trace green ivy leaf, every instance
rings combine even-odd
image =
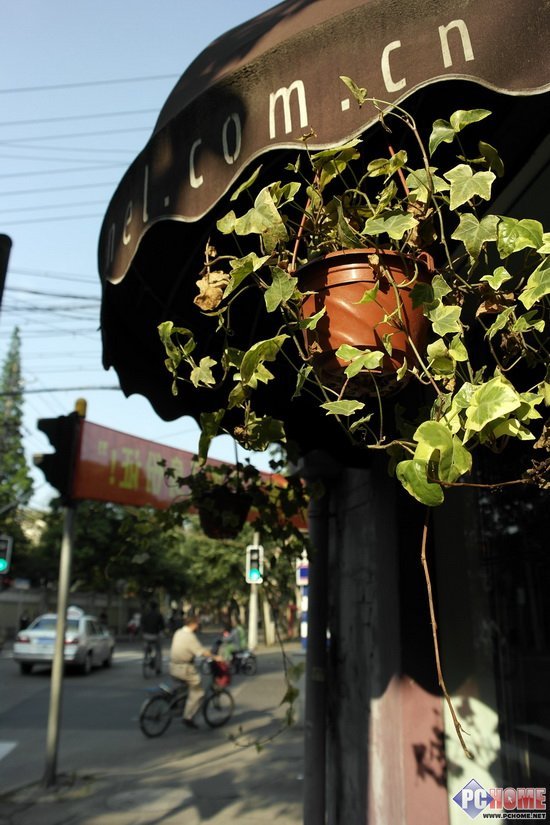
[[[347,417],[364,408],[365,404],[362,402],[351,400],[339,400],[341,401],[328,402],[321,404],[321,408],[325,409],[329,415],[341,415]]]
[[[508,271],[504,266],[500,266],[495,269],[493,273],[483,276],[480,280],[489,284],[494,291],[499,291],[505,282],[506,283],[512,277]]]
[[[298,282],[297,278],[290,275],[279,267],[275,266],[271,268],[272,278],[272,282],[264,294],[264,298],[266,306],[268,312],[274,312],[281,304],[285,304],[292,296]]]
[[[440,481],[455,482],[458,478],[471,470],[472,462],[472,457],[470,453],[444,423],[436,421],[426,421],[415,431],[414,440],[418,443],[414,458],[422,462],[437,464],[437,473]]]
[[[487,171],[478,172],[474,173],[469,165],[464,164],[460,164],[443,175],[451,183],[450,192],[450,209],[454,210],[471,200],[477,196],[487,201],[491,199],[491,187],[496,177],[494,173]]]
[[[360,107],[365,103],[368,97],[367,89],[363,87],[359,87],[352,79],[346,76],[340,76],[340,78],[352,94],[358,103]]]
[[[269,256],[258,257],[255,253],[249,253],[247,256],[231,262],[232,270],[230,274],[230,279],[228,284],[224,291],[224,299],[233,292],[245,279],[249,275],[259,269],[269,260]]]
[[[374,177],[381,176],[390,177],[397,171],[405,166],[407,162],[407,152],[401,149],[389,158],[383,158],[370,161],[367,167],[367,173],[369,177]]]
[[[461,333],[462,329],[460,321],[461,308],[454,306],[447,306],[439,303],[433,308],[428,308],[426,313],[432,324],[435,333],[442,337],[447,334],[457,333]]]
[[[273,338],[257,342],[244,355],[241,363],[240,372],[241,380],[245,386],[250,384],[257,374],[259,366],[266,361],[274,361],[277,357],[284,343],[290,336],[284,334]]]
[[[316,329],[317,325],[319,321],[326,313],[326,306],[323,306],[321,310],[313,315],[306,319],[302,319],[299,323],[299,328],[312,330]]]
[[[428,306],[433,305],[435,297],[431,284],[428,284],[417,282],[412,289],[410,293],[412,304],[415,309],[423,305]]]
[[[458,110],[451,115],[450,121],[439,119],[434,122],[431,134],[429,140],[429,151],[431,155],[441,142],[452,143],[456,134],[469,125],[485,118],[491,114],[490,110],[480,109],[472,110]]]
[[[543,297],[550,293],[550,262],[544,261],[530,276],[525,287],[520,294],[519,299],[527,309],[531,309],[532,306]]]
[[[407,175],[406,182],[409,192],[409,200],[419,201],[426,204],[432,194],[443,192],[449,190],[449,185],[442,177],[435,175],[436,167],[430,167],[429,173],[423,168],[412,171]]]
[[[364,369],[369,370],[375,370],[380,368],[384,357],[383,353],[379,351],[363,350],[356,350],[357,354],[351,356],[343,353],[344,350],[354,350],[355,348],[344,345],[337,349],[336,356],[345,360],[350,360],[350,364],[345,368],[345,373],[350,379]]]
[[[300,368],[298,372],[297,377],[296,386],[291,400],[300,396],[304,385],[313,369],[311,365],[303,364]]]
[[[209,356],[205,356],[200,360],[199,364],[192,369],[190,375],[190,379],[195,387],[203,386],[207,387],[216,383],[215,378],[212,372],[212,367],[216,365],[217,362]]]
[[[413,459],[399,462],[396,467],[396,476],[409,494],[422,503],[428,506],[432,507],[440,505],[444,499],[443,491],[440,485],[436,483],[428,481],[428,462]]]
[[[490,341],[496,334],[496,333],[506,328],[512,315],[513,315],[515,309],[515,305],[506,308],[497,315],[494,321],[487,331],[486,336]]]
[[[450,122],[455,132],[457,133],[461,131],[467,126],[480,121],[491,115],[491,111],[484,109],[474,109],[472,110],[458,110],[453,113],[450,118]]]
[[[393,214],[389,213],[387,217],[373,217],[367,219],[361,233],[364,236],[376,236],[380,234],[387,233],[389,237],[395,240],[401,240],[405,233],[409,231],[418,225],[418,221],[410,214],[406,215],[399,211],[395,211]]]
[[[504,164],[497,151],[493,146],[481,140],[478,145],[481,154],[488,166],[489,170],[494,172],[497,177],[503,177],[504,173]]]
[[[519,317],[512,326],[512,331],[522,334],[534,330],[539,332],[543,332],[545,328],[545,320],[537,316],[537,310],[532,310]]]
[[[234,233],[240,236],[246,236],[252,234],[256,234],[262,237],[266,251],[271,254],[279,242],[288,242],[288,234],[269,187],[265,187],[258,193],[253,207],[240,218],[236,218],[233,211],[216,223],[218,230],[224,234]]]
[[[230,201],[236,201],[240,194],[248,189],[255,183],[262,168],[261,163],[254,171],[250,177],[233,192],[230,198]]]
[[[203,465],[207,458],[211,442],[219,433],[220,425],[225,413],[225,409],[221,409],[211,413],[201,413],[200,418],[200,424],[201,432],[199,440],[198,450],[199,462]]]
[[[361,298],[356,304],[363,304],[375,302],[379,291],[379,282],[376,282],[374,286],[370,289],[365,290]]]
[[[497,240],[497,228],[499,221],[499,217],[492,215],[486,215],[480,222],[475,215],[470,213],[461,215],[459,224],[457,228],[451,236],[453,239],[462,241],[468,253],[473,260],[477,260],[484,245],[489,242]]]
[[[543,244],[543,226],[539,221],[531,219],[526,219],[520,220],[507,217],[501,217],[498,229],[498,236],[497,247],[501,256],[505,258],[514,253],[527,248],[539,249]]]
[[[479,432],[496,420],[508,415],[519,408],[521,404],[521,399],[517,391],[501,376],[499,375],[476,389],[472,396],[470,403],[466,411],[467,427],[471,431]]]
[[[273,444],[286,441],[286,437],[283,422],[270,416],[262,416],[259,419],[253,411],[247,415],[242,431],[235,427],[234,434],[247,450],[261,451],[265,450]]]
[[[452,292],[451,288],[441,274],[437,273],[433,278],[431,284],[433,292],[434,300],[440,300],[450,293]]]
[[[469,360],[468,352],[462,340],[458,334],[454,336],[449,347],[449,354],[454,361],[459,362],[465,362]]]

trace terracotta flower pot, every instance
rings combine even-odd
[[[200,523],[204,533],[210,538],[225,539],[235,538],[243,528],[251,506],[251,498],[247,493],[229,490],[221,486],[212,489],[208,496],[197,503],[197,507]]]
[[[303,318],[311,317],[325,307],[326,311],[314,330],[305,330],[306,344],[313,355],[313,366],[325,381],[338,384],[342,382],[342,373],[347,363],[337,358],[336,352],[341,345],[346,344],[359,348],[385,352],[381,370],[373,371],[383,378],[387,377],[391,380],[406,358],[409,365],[416,363],[415,352],[409,341],[410,337],[419,353],[425,349],[429,325],[421,307],[413,308],[410,294],[415,282],[430,283],[434,270],[433,258],[425,253],[418,259],[389,250],[355,249],[333,252],[312,261],[298,271],[300,290],[315,292],[306,297],[302,306]],[[363,304],[359,303],[366,290],[372,290],[377,283],[379,288],[376,300]],[[383,345],[383,337],[391,334],[392,353],[388,354]],[[395,311],[398,299],[401,305],[400,316],[394,315],[391,320],[384,320]]]

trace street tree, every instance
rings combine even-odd
[[[24,516],[23,507],[31,498],[33,486],[29,468],[25,456],[23,444],[23,387],[21,365],[21,342],[19,329],[15,327],[13,332],[6,358],[3,364],[0,382],[0,532],[13,536],[15,549],[14,556],[15,560],[17,550],[23,551],[27,544],[21,525]]]

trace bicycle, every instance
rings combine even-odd
[[[160,684],[155,690],[154,694],[143,702],[139,716],[139,723],[142,733],[149,738],[154,738],[160,736],[167,730],[173,718],[178,718],[182,719],[189,692],[187,684],[183,683],[172,685]],[[217,669],[211,666],[212,679],[203,699],[200,708],[207,725],[212,728],[220,727],[227,723],[233,714],[234,706],[234,699],[230,692],[224,685],[219,683],[228,678],[218,676]]]
[[[232,656],[230,664],[231,672],[235,674],[241,674],[249,676],[255,675],[257,671],[257,660],[255,654],[247,649],[240,651],[236,651]]]
[[[157,664],[157,653],[155,640],[145,640],[144,653],[142,664],[142,669],[144,678],[149,678],[154,675],[158,675],[161,671],[161,663]]]

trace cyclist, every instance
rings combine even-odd
[[[193,614],[189,614],[184,622],[184,626],[176,630],[173,637],[171,646],[169,671],[171,676],[176,679],[184,682],[188,685],[189,693],[184,712],[183,723],[188,727],[198,729],[197,725],[193,718],[200,706],[204,695],[200,675],[194,663],[195,658],[200,656],[209,657],[217,661],[223,661],[221,657],[214,655],[207,649],[203,647],[196,634],[200,628],[199,618]]]
[[[142,633],[144,641],[154,644],[155,654],[156,674],[162,673],[162,635],[165,629],[165,623],[162,615],[159,610],[158,604],[152,600],[148,610],[143,617],[141,623]]]
[[[233,616],[231,620],[231,627],[230,631],[225,639],[225,644],[227,653],[231,658],[232,662],[236,665],[238,664],[238,658],[237,654],[243,652],[247,647],[246,633],[238,618]]]

